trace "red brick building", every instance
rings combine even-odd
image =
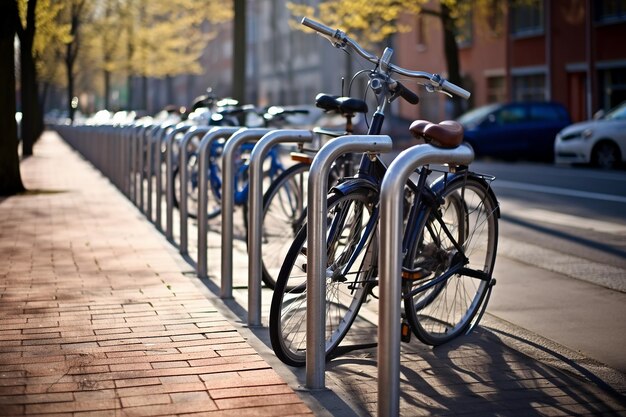
[[[472,91],[473,95],[468,108],[499,101],[530,100],[549,100],[561,102],[568,108],[574,121],[588,119],[599,109],[608,109],[626,100],[626,0],[537,0],[524,2],[516,6],[512,2],[493,0],[492,7],[472,9],[464,15],[465,23],[458,33],[457,41],[464,87]],[[439,17],[423,12],[420,16],[405,16],[402,22],[413,27],[410,32],[397,36],[394,45],[398,64],[405,67],[446,74],[446,62],[443,53],[443,34]],[[444,97],[421,91],[422,103],[418,109],[404,104],[399,105],[401,115],[408,118],[423,117],[438,120],[451,117]],[[432,1],[428,6],[436,11],[440,2]]]

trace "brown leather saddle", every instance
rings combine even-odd
[[[454,148],[458,146],[463,142],[464,132],[462,125],[456,121],[448,120],[438,123],[434,123],[424,120],[415,120],[411,125],[409,129],[412,135],[418,139],[422,139],[426,142],[438,147],[445,148]]]

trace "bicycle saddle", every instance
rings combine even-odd
[[[337,97],[322,93],[316,96],[316,106],[326,111],[334,111],[344,115],[359,113],[368,113],[368,107],[366,102],[362,100],[348,97]]]
[[[443,121],[437,124],[424,120],[415,120],[411,125],[409,129],[412,135],[418,139],[424,139],[425,142],[441,148],[454,148],[458,146],[463,142],[464,132],[462,125],[458,122],[449,120]]]

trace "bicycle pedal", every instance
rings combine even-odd
[[[407,343],[409,343],[411,338],[411,331],[410,327],[407,322],[402,322],[401,327],[401,341]]]

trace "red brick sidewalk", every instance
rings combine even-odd
[[[0,415],[117,416],[203,415],[210,416],[263,416],[312,415],[311,411],[250,346],[191,281],[182,274],[177,254],[165,240],[113,186],[75,153],[53,133],[46,133],[35,147],[35,155],[22,163],[22,175],[29,193],[0,200]]]

